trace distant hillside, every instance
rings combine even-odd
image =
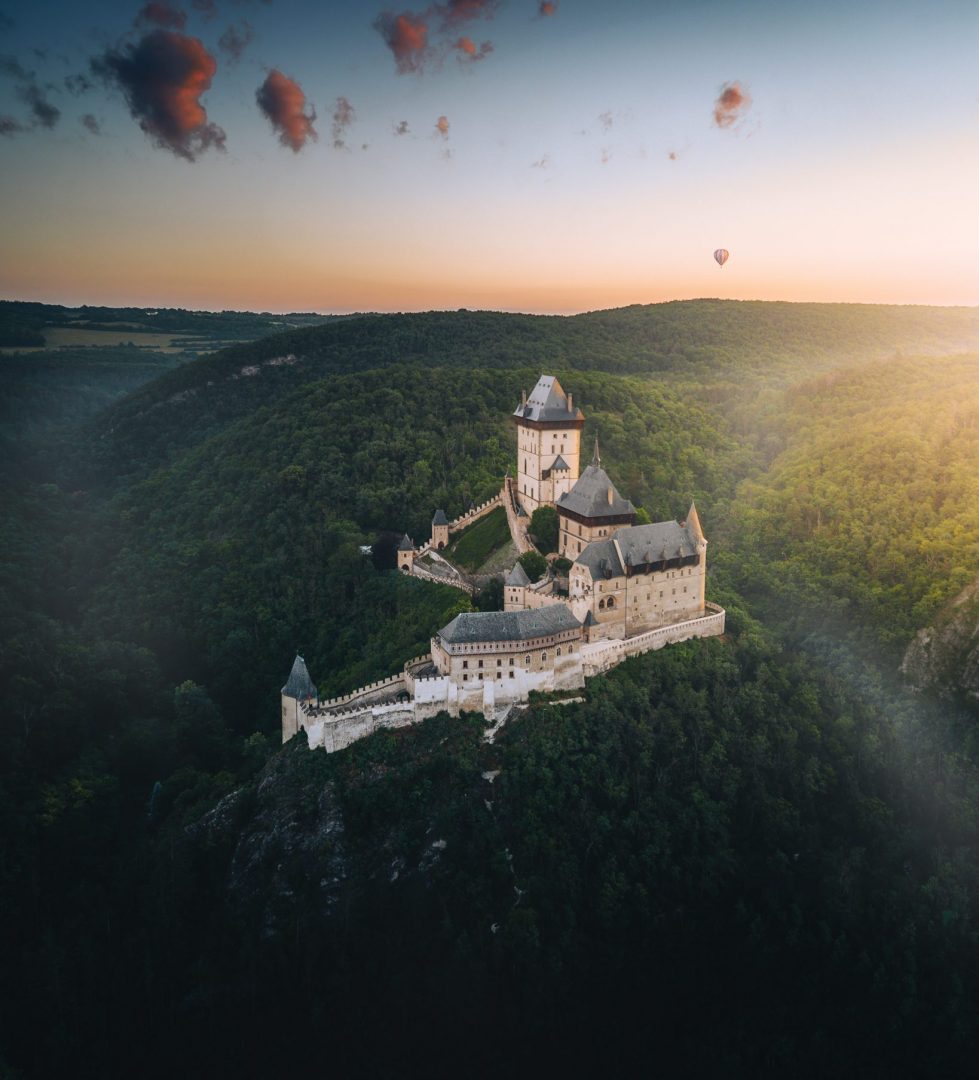
[[[215,312],[168,308],[149,308],[84,306],[76,308],[41,303],[0,300],[0,348],[69,347],[133,343],[158,348],[173,338],[180,347],[192,351],[206,351],[224,343],[253,339],[289,328],[320,325],[333,319],[350,317],[308,313],[276,314],[228,311]]]
[[[105,414],[96,431],[104,464],[124,461],[136,469],[151,468],[302,384],[332,374],[395,366],[583,371],[646,375],[683,382],[742,384],[752,379],[796,380],[840,364],[887,358],[900,354],[935,355],[979,348],[979,309],[800,304],[703,300],[634,307],[569,317],[520,315],[469,311],[370,316],[277,335],[223,350],[168,375]]]

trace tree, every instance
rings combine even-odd
[[[530,551],[519,556],[518,561],[525,571],[532,582],[537,582],[546,571],[547,567],[547,560],[539,553],[535,551]]]
[[[555,508],[550,506],[541,506],[534,511],[530,521],[529,531],[537,547],[545,554],[558,550],[559,530],[559,519]]]

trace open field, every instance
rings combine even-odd
[[[187,343],[194,340],[197,335],[177,335],[170,333],[143,332],[125,326],[115,330],[98,330],[70,327],[50,327],[44,329],[45,346],[11,346],[0,349],[3,354],[35,352],[58,348],[89,346],[110,347],[128,343],[166,353],[179,352],[185,348]]]
[[[443,554],[453,563],[469,571],[474,571],[481,567],[492,554],[511,540],[505,510],[499,507],[486,516],[454,537]]]

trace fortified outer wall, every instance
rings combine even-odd
[[[450,522],[448,527],[450,536],[476,522],[487,515],[503,501],[503,490],[490,499]],[[418,548],[415,554],[417,558],[423,555],[433,548],[431,538]]]
[[[581,657],[584,676],[589,678],[606,672],[629,657],[655,650],[669,644],[697,638],[723,635],[725,627],[725,610],[717,605],[709,602],[705,605],[707,614],[696,618],[656,628],[627,639],[597,641],[581,646]]]

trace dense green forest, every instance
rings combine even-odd
[[[0,1076],[427,1075],[654,1069],[680,1076],[968,1075],[976,1055],[979,1008],[979,767],[975,704],[906,692],[897,671],[902,649],[979,570],[979,312],[705,301],[556,318],[462,312],[368,317],[287,333],[186,363],[132,349],[2,359],[5,518],[0,526],[0,964],[7,982],[0,1018]],[[616,486],[656,520],[681,516],[695,497],[709,541],[709,595],[729,609],[727,637],[652,653],[590,683],[581,705],[535,704],[488,743],[478,715],[376,735],[334,756],[278,742],[278,689],[299,649],[324,695],[394,672],[458,611],[496,601],[401,576],[359,550],[388,530],[425,538],[435,506],[453,517],[496,492],[515,455],[509,413],[542,370],[558,374],[583,409]]]

